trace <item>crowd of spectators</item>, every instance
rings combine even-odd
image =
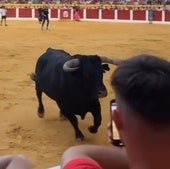
[[[74,3],[87,5],[88,4],[94,4],[98,5],[100,4],[117,5],[149,5],[163,5],[165,4],[170,5],[170,0],[0,0],[0,3],[5,3],[22,4],[41,4],[45,3],[52,4],[74,4]]]
[[[58,9],[65,8],[70,8],[79,7],[79,9],[109,9],[128,10],[148,10],[151,8],[154,10],[170,10],[170,0],[99,0],[80,0],[76,1],[70,0],[44,0],[46,1],[40,0],[0,0],[0,4],[5,5],[7,9],[8,8],[37,8],[37,9],[45,5],[49,6],[49,8],[54,9],[54,8]],[[91,3],[88,2],[91,1]],[[124,2],[126,1],[127,3]]]

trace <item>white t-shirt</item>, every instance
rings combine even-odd
[[[0,11],[1,16],[6,16],[7,10],[5,8],[1,8]]]

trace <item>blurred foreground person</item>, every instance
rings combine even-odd
[[[68,169],[72,168],[77,169],[170,169],[170,161],[169,163],[170,155],[170,63],[167,61],[157,57],[148,55],[139,55],[128,59],[121,64],[115,71],[112,76],[111,81],[112,86],[115,92],[117,108],[113,113],[112,118],[114,121],[119,132],[119,134],[125,145],[125,149],[115,148],[103,146],[85,145],[72,147],[65,151],[61,161],[61,165],[63,169]],[[108,133],[109,141],[111,141],[110,134],[110,130]]]
[[[33,169],[30,163],[26,158],[24,155],[7,155],[5,156],[0,156],[0,169]]]

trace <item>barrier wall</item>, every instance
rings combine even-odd
[[[106,9],[80,9],[79,13],[82,21],[94,21],[121,22],[128,22],[147,23],[148,21],[148,10],[126,10]],[[32,8],[9,8],[7,14],[8,19],[15,20],[25,20],[27,19],[32,20],[36,20],[38,16],[38,9]],[[49,9],[49,16],[50,20],[57,20],[68,19],[73,20],[73,9]],[[159,11],[154,11],[154,16],[153,23],[168,24],[170,24],[170,11],[168,10],[163,10]]]

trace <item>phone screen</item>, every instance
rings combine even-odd
[[[110,108],[110,114],[111,118],[110,116],[111,122],[111,128],[112,126],[111,130],[114,136],[113,140],[114,139],[120,139],[119,135],[114,122],[112,119],[112,115],[115,109],[116,111],[117,107],[115,100],[114,98],[112,101],[111,99]]]
[[[114,121],[112,119],[112,113],[114,113],[114,110],[117,109],[117,105],[116,104],[115,99],[112,99],[110,102],[110,112],[111,126],[111,130],[112,134],[113,144],[114,146],[123,147],[124,145],[120,138],[119,134],[116,128]]]

